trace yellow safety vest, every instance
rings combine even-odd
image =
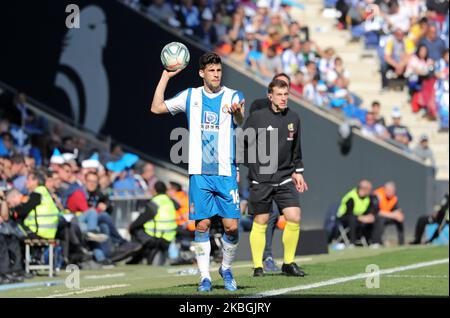
[[[150,236],[158,238],[162,238],[170,242],[175,239],[177,226],[176,221],[176,211],[175,206],[173,202],[170,197],[164,194],[159,194],[150,200],[158,206],[158,211],[154,219],[145,223],[144,228],[145,232]]]
[[[353,215],[358,216],[363,215],[367,210],[370,204],[371,199],[368,195],[366,198],[360,198],[358,194],[357,188],[354,188],[344,196],[341,202],[338,212],[337,216],[342,217],[346,212],[346,208],[347,210],[346,204],[349,199],[353,199],[354,204]]]
[[[39,186],[33,192],[40,194],[41,198],[41,203],[32,210],[28,215],[24,221],[24,225],[39,236],[45,239],[54,239],[56,235],[58,225],[59,211],[50,194],[47,189],[43,186]]]

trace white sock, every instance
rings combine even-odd
[[[227,242],[222,239],[222,244],[223,248],[222,249],[223,253],[222,270],[225,270],[230,269],[236,255],[236,251],[238,246],[238,244],[232,244],[228,242]]]
[[[206,242],[195,242],[195,248],[196,258],[201,277],[201,281],[202,280],[206,278],[210,280],[211,280],[210,271],[210,263],[211,245],[209,240]]]

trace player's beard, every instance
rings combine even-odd
[[[205,84],[212,93],[216,93],[220,91],[221,87],[221,85],[220,80],[217,85],[215,85],[211,82],[207,81],[205,81]]]

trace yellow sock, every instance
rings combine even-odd
[[[254,221],[250,235],[250,243],[253,260],[255,268],[263,268],[263,260],[262,260],[266,242],[266,233],[267,225],[262,225],[255,222]]]
[[[284,263],[287,264],[294,262],[295,256],[296,251],[299,238],[300,230],[300,224],[290,222],[286,222],[286,225],[284,230],[282,239],[284,247]]]

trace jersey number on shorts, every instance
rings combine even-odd
[[[233,198],[233,203],[235,204],[239,203],[239,196],[238,189],[234,190],[232,190],[231,189],[230,194]]]

